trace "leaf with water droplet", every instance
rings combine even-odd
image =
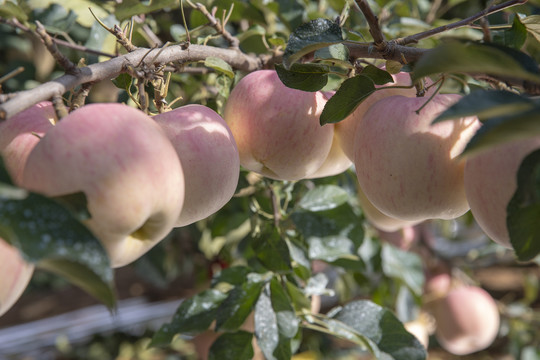
[[[34,263],[40,267],[64,277],[101,301],[111,309],[115,306],[116,299],[113,287],[113,274],[107,254],[100,243],[90,231],[76,219],[70,211],[55,201],[37,194],[29,193],[26,197],[18,199],[0,198],[0,236],[18,248],[22,253],[26,261]]]

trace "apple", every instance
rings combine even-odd
[[[335,131],[344,152],[349,159],[354,161],[355,147],[355,140],[356,128],[361,121],[364,115],[369,108],[378,101],[389,96],[400,95],[410,97],[416,97],[416,90],[415,86],[410,88],[390,88],[376,91],[373,93],[366,99],[345,119],[335,124]],[[394,82],[380,86],[376,86],[376,88],[384,88],[390,86],[408,86],[412,84],[409,73],[401,72],[400,73],[392,75]]]
[[[34,265],[26,262],[22,257],[19,251],[4,240],[0,238],[0,316],[7,312],[19,298],[26,288],[33,274],[34,269]]]
[[[530,153],[540,148],[540,138],[536,137],[525,140],[499,145],[473,156],[466,161],[464,178],[466,195],[474,218],[482,230],[493,240],[504,247],[512,248],[506,223],[507,214],[506,209],[517,188],[517,172],[524,158]]]
[[[457,355],[467,355],[485,349],[493,343],[498,333],[500,321],[500,315],[496,303],[489,293],[477,286],[461,285],[450,290],[447,296],[436,301],[433,307],[433,313],[436,323],[435,336],[441,346],[450,353]]]
[[[433,218],[452,219],[462,215],[470,209],[465,194],[463,174],[465,162],[457,158],[481,124],[475,116],[439,122],[432,125],[432,121],[443,111],[456,102],[461,96],[454,94],[438,94],[433,97],[417,115],[416,111],[428,101],[423,98],[411,98],[397,95],[382,99],[371,107],[357,127],[355,141],[355,165],[359,186],[375,207],[388,216],[407,221],[420,221]]]
[[[178,221],[184,198],[184,179],[181,164],[174,148],[160,126],[143,112],[123,104],[110,103],[86,105],[72,112],[46,133],[29,155],[23,175],[23,187],[48,196],[57,196],[80,192],[85,192],[91,217],[83,222],[102,243],[108,253],[113,267],[119,267],[134,261],[166,236]]]
[[[322,92],[306,92],[286,87],[280,80],[276,72],[272,70],[260,70],[251,73],[242,78],[231,92],[224,110],[224,118],[230,128],[238,146],[241,165],[247,169],[276,180],[298,180],[306,178],[319,170],[328,156],[332,145],[334,130],[333,124],[319,125],[319,118],[326,101]]]
[[[393,231],[385,231],[378,229],[377,232],[380,239],[381,240],[390,244],[402,250],[409,250],[419,238],[419,232],[414,225],[406,225],[401,228],[397,230]]]
[[[52,102],[41,102],[19,113],[5,121],[0,123],[0,154],[3,158],[5,166],[14,183],[18,185],[21,183],[24,166],[31,151],[45,133],[54,126],[53,124],[56,120],[56,115]]]
[[[418,223],[420,221],[408,221],[394,218],[387,215],[383,213],[375,207],[367,197],[359,186],[357,189],[357,196],[359,204],[362,209],[363,213],[366,218],[376,229],[387,232],[393,232],[398,231],[404,227],[410,226]]]
[[[219,210],[231,199],[234,194],[238,183],[240,168],[239,154],[235,140],[225,121],[214,111],[206,106],[193,104],[185,106],[154,116],[154,120],[162,127],[173,145],[181,162],[185,178],[185,194],[184,205],[176,226],[184,226],[205,218]]]

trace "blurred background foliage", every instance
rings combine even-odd
[[[355,173],[350,170],[338,176],[292,183],[261,179],[243,171],[236,196],[218,213],[198,223],[173,231],[165,240],[128,268],[117,270],[116,277],[119,299],[142,296],[152,301],[190,296],[209,286],[213,275],[233,266],[248,266],[254,269],[272,268],[279,272],[283,264],[274,258],[262,258],[254,248],[257,237],[272,238],[275,200],[281,213],[281,226],[291,250],[284,255],[293,266],[294,275],[313,286],[312,293],[322,295],[322,310],[359,298],[368,299],[393,310],[402,322],[412,321],[419,317],[423,306],[422,291],[424,272],[422,252],[429,251],[429,256],[451,265],[455,276],[483,286],[497,299],[503,318],[499,337],[491,348],[470,358],[540,360],[540,303],[538,299],[540,276],[536,263],[516,263],[512,253],[487,239],[476,226],[469,214],[453,221],[432,221],[422,225],[426,234],[414,247],[415,251],[404,251],[391,244],[380,241],[378,233],[365,219],[357,199]],[[112,36],[97,23],[88,8],[108,26],[131,27],[132,41],[136,46],[151,47],[186,41],[186,24],[193,43],[227,47],[225,40],[216,35],[201,12],[185,7],[185,25],[179,0],[136,1],[42,0],[2,0],[0,4],[0,18],[15,15],[21,26],[0,22],[0,75],[9,73],[22,66],[25,70],[2,84],[2,92],[9,93],[32,88],[37,84],[52,80],[63,73],[41,43],[22,29],[40,21],[50,34],[72,44],[79,44],[102,54],[60,47],[73,62],[95,63],[124,52]],[[277,52],[284,49],[291,31],[304,22],[318,18],[334,19],[344,13],[348,15],[344,24],[349,40],[371,41],[365,18],[345,0],[282,0],[278,1],[208,0],[201,2],[209,9],[217,7],[216,16],[228,15],[227,29],[239,38],[241,51],[257,54]],[[471,16],[492,2],[481,0],[412,0],[406,1],[378,0],[369,2],[380,21],[387,39],[402,37]],[[156,328],[136,333],[96,334],[84,344],[72,344],[65,338],[58,336],[52,359],[193,359],[195,355],[194,345],[179,337],[167,348],[146,348]],[[0,320],[1,328],[94,303],[88,295],[76,291],[74,297],[65,295],[70,287],[65,280],[38,270],[19,304]],[[183,72],[173,73],[167,96],[168,103],[178,99],[175,106],[193,103],[206,105],[220,112],[231,87],[241,74],[232,79],[228,75],[196,63],[185,65]],[[310,330],[304,330],[296,359],[358,359],[368,355],[330,336]],[[118,78],[94,84],[88,102],[132,102],[126,90],[135,91],[135,85]],[[490,25],[503,25],[495,37],[509,28],[514,15],[537,15],[540,1],[535,0],[489,17]],[[465,27],[419,41],[417,46],[431,49],[446,38],[483,39],[481,28]],[[522,46],[529,54],[540,62],[540,49],[529,33]],[[430,359],[456,359],[443,352],[432,337]],[[38,304],[45,294],[64,294],[53,298],[52,304],[41,303],[32,315],[27,312],[33,302]],[[310,199],[324,197],[326,208],[322,209]],[[446,86],[451,91],[460,90],[460,83],[450,81]],[[313,262],[320,264],[322,276],[317,276]]]

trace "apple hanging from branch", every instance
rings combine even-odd
[[[0,317],[9,310],[19,298],[26,288],[34,272],[34,265],[26,262],[22,257],[19,251],[2,239],[0,237]]]

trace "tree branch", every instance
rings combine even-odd
[[[408,36],[404,38],[399,38],[392,41],[398,45],[406,45],[416,43],[420,40],[450,30],[469,25],[475,21],[486,16],[500,11],[513,6],[526,3],[528,0],[511,0],[500,4],[492,6],[470,17],[454,23],[442,26],[423,32]]]
[[[364,15],[368,23],[369,27],[369,31],[373,38],[375,44],[377,48],[383,49],[385,45],[385,39],[381,29],[380,28],[378,19],[376,15],[374,14],[366,0],[356,0],[357,5]]]
[[[247,55],[238,50],[232,49],[226,49],[201,45],[190,45],[186,50],[179,45],[174,45],[166,48],[148,49],[142,48],[125,55],[102,62],[79,68],[79,73],[74,75],[65,74],[56,79],[40,85],[30,90],[18,92],[14,98],[10,98],[4,103],[0,105],[0,119],[6,119],[39,102],[49,100],[55,95],[62,95],[80,85],[91,82],[95,82],[107,79],[111,79],[126,71],[126,66],[153,65],[160,65],[175,62],[184,63],[201,61],[210,56],[219,57],[236,69],[248,72],[263,68],[266,63],[270,63],[273,59],[269,57],[259,57]]]

